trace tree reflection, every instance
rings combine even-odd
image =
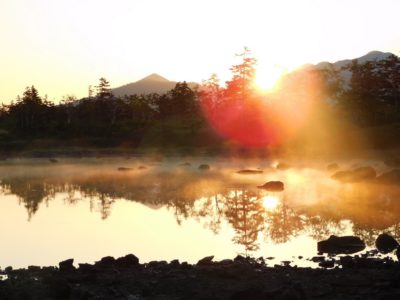
[[[290,240],[290,238],[296,236],[304,228],[304,224],[303,219],[295,210],[289,207],[286,203],[285,197],[284,196],[275,209],[265,212],[266,216],[266,221],[267,225],[266,230],[266,234],[270,239],[276,243],[284,243]]]
[[[112,212],[113,204],[120,199],[139,202],[153,210],[163,206],[173,213],[178,224],[182,224],[186,219],[195,219],[217,235],[225,224],[234,230],[233,242],[242,246],[246,255],[259,249],[262,235],[274,243],[285,243],[300,234],[305,234],[317,240],[325,239],[332,234],[341,235],[350,230],[365,241],[367,245],[373,245],[377,236],[384,231],[400,240],[400,204],[397,200],[400,196],[400,187],[371,184],[367,185],[359,184],[348,185],[333,191],[325,190],[321,195],[332,193],[332,197],[315,202],[298,206],[292,204],[297,195],[289,190],[276,194],[257,189],[255,184],[238,180],[234,183],[230,174],[225,172],[213,172],[179,171],[172,170],[150,173],[110,171],[101,172],[54,174],[40,171],[31,175],[21,174],[4,175],[0,183],[1,193],[15,195],[20,203],[26,210],[30,221],[42,204],[46,205],[57,196],[70,206],[82,201],[88,200],[90,211],[98,213],[102,219],[108,218]],[[263,202],[268,198],[276,200],[276,205],[268,206]]]
[[[259,249],[259,244],[257,243],[258,235],[264,228],[263,209],[261,198],[254,192],[243,188],[241,189],[232,189],[225,198],[225,203],[226,207],[225,214],[227,221],[231,224],[235,231],[236,235],[233,239],[234,242],[243,246],[247,255],[249,251],[254,251]]]

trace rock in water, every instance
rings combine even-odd
[[[375,242],[376,247],[380,252],[385,254],[390,252],[396,249],[399,245],[399,243],[391,236],[385,233],[379,235]]]
[[[210,166],[206,164],[202,164],[197,168],[200,170],[205,171],[210,169]]]
[[[264,172],[261,170],[245,169],[244,169],[242,170],[237,171],[238,174],[249,175],[256,174],[260,174]]]
[[[120,167],[119,166],[118,171],[131,171],[132,169],[133,168],[125,167]]]
[[[376,170],[371,167],[361,167],[351,171],[339,171],[332,175],[331,178],[342,182],[357,182],[375,179],[376,177]]]
[[[268,190],[266,191],[276,192],[283,191],[284,189],[284,183],[280,181],[270,181],[261,186],[257,186],[258,188]]]
[[[348,236],[338,237],[333,235],[327,240],[318,242],[317,246],[318,252],[332,254],[349,254],[358,252],[364,250],[366,246],[364,242],[360,238],[353,236]]]
[[[387,184],[399,184],[400,182],[400,169],[394,169],[390,171],[382,174],[379,176],[377,178],[378,183]]]
[[[282,171],[289,169],[290,167],[288,164],[284,163],[280,163],[275,167],[279,170],[283,170]]]

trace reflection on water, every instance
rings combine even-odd
[[[2,198],[0,204],[3,214],[17,214],[17,209],[10,209],[10,201],[17,199],[20,211],[22,207],[27,211],[27,221],[11,216],[12,223],[2,224],[1,240],[11,245],[17,241],[26,239],[26,231],[19,231],[17,227],[30,226],[39,214],[57,214],[60,220],[69,207],[80,207],[79,211],[70,221],[80,225],[85,235],[85,240],[73,241],[81,244],[81,251],[92,251],[86,248],[96,247],[90,237],[104,235],[104,245],[126,239],[118,230],[119,226],[107,221],[113,217],[113,222],[124,221],[124,226],[132,231],[154,230],[139,241],[145,253],[154,253],[146,258],[181,257],[183,251],[188,252],[187,259],[194,261],[200,257],[191,256],[191,252],[207,255],[218,253],[224,258],[236,253],[266,256],[281,254],[282,244],[291,255],[316,254],[316,241],[333,235],[354,234],[361,237],[369,245],[373,245],[377,235],[383,231],[389,232],[396,237],[400,238],[400,189],[396,186],[387,186],[369,183],[345,184],[332,180],[329,173],[323,168],[297,168],[279,171],[265,165],[263,174],[243,175],[237,174],[238,167],[250,162],[211,162],[211,172],[198,171],[196,167],[182,166],[179,161],[170,161],[151,166],[144,170],[134,167],[145,162],[128,162],[132,170],[117,171],[121,164],[127,165],[127,161],[111,160],[107,162],[73,162],[56,165],[48,165],[41,163],[9,163],[0,167],[0,183]],[[255,188],[269,180],[282,180],[285,184],[285,191],[275,193]],[[59,232],[59,241],[43,239],[40,243],[62,243],[66,235],[55,221],[42,226],[52,226],[54,231]],[[151,239],[162,239],[169,235],[169,242],[176,247],[153,249]],[[138,206],[125,206],[114,215],[113,207],[124,202],[141,204],[148,208],[137,215]],[[186,227],[192,231],[191,244],[184,251],[182,245],[187,245],[187,239],[180,236],[178,229]],[[164,214],[157,220],[157,228],[146,228],[146,222],[157,214]],[[168,225],[162,221],[172,215],[178,227],[167,229]],[[63,203],[56,212],[45,211],[59,200]],[[93,226],[92,215],[101,220],[101,225]],[[211,240],[220,245],[204,245]],[[6,235],[4,231],[16,231],[11,235]],[[136,252],[127,246],[126,252]],[[227,244],[226,236],[230,237],[231,244]],[[171,251],[170,255],[164,255],[163,251]],[[199,248],[199,253],[192,249]],[[18,265],[18,257],[14,261]],[[135,216],[135,221],[129,218]]]

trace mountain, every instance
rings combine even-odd
[[[142,79],[135,82],[124,85],[113,89],[112,91],[115,96],[121,96],[137,94],[145,94],[156,93],[161,94],[165,93],[174,88],[177,82],[175,81],[171,81],[155,73],[154,73]],[[198,85],[193,82],[188,82],[189,87],[193,88]]]
[[[360,57],[356,59],[359,64],[363,64],[369,61],[371,62],[384,60],[388,58],[393,55],[395,55],[389,52],[373,51],[371,51],[365,55]],[[351,59],[347,59],[345,60],[341,60],[334,63],[324,62],[318,63],[316,66],[317,68],[322,69],[331,66],[336,70],[338,70],[351,64],[352,60]]]
[[[320,70],[333,70],[337,72],[342,81],[343,87],[346,90],[350,88],[350,83],[352,76],[352,72],[349,68],[352,62],[351,58],[346,60],[342,60],[332,63],[326,62],[322,62],[312,66]],[[394,54],[387,52],[375,51],[371,51],[365,55],[354,59],[361,65],[370,62],[375,63],[374,67],[378,73],[379,71],[379,62],[384,61],[390,59]]]

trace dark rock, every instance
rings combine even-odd
[[[330,171],[335,171],[339,169],[339,165],[336,163],[332,163],[328,165],[327,166],[327,170]]]
[[[399,245],[399,243],[391,236],[385,233],[383,233],[378,236],[375,242],[376,247],[380,252],[385,254],[390,252],[396,249]]]
[[[13,268],[12,266],[9,266],[5,268],[5,272],[7,273],[12,272]]]
[[[357,182],[375,179],[376,177],[376,170],[371,167],[361,167],[351,171],[340,171],[333,174],[331,178],[342,182]]]
[[[354,260],[351,256],[343,256],[345,257],[340,257],[339,261],[342,266],[342,267],[346,268],[350,268],[354,266],[355,265]]]
[[[353,236],[348,236],[338,237],[333,235],[327,240],[318,242],[317,247],[319,252],[323,253],[340,254],[349,254],[361,251],[365,249],[365,244],[360,238]]]
[[[237,255],[234,259],[233,261],[236,263],[245,263],[249,260],[247,258],[241,255]]]
[[[376,179],[378,183],[387,184],[400,184],[400,169],[395,169],[388,172],[382,174],[376,178]]]
[[[100,260],[101,261],[95,262],[95,266],[104,267],[112,267],[114,266],[116,261],[114,257],[108,256],[104,257]]]
[[[256,174],[260,174],[264,172],[261,170],[260,170],[244,169],[242,170],[237,171],[238,174],[249,175]]]
[[[39,266],[35,266],[31,265],[33,266],[28,266],[28,270],[32,272],[37,272],[41,270],[41,267]]]
[[[399,167],[400,165],[400,159],[396,157],[391,157],[386,159],[385,158],[384,162],[387,166],[392,167]]]
[[[224,259],[218,262],[220,265],[229,265],[233,263],[233,260],[231,259]]]
[[[79,266],[79,271],[86,272],[84,273],[89,272],[90,272],[94,270],[94,266],[90,264],[86,263],[82,263],[78,264]]]
[[[288,164],[284,163],[280,163],[275,167],[279,170],[286,170],[290,168],[290,166]]]
[[[311,258],[311,261],[314,262],[321,262],[325,261],[325,257],[323,256],[315,256]]]
[[[139,264],[139,260],[136,256],[132,254],[131,254],[126,255],[126,256],[118,258],[115,262],[116,266],[123,268],[128,268],[137,266]]]
[[[62,272],[69,272],[75,270],[75,267],[73,265],[74,259],[69,259],[59,262],[59,270]]]
[[[213,261],[214,256],[208,256],[206,257],[205,257],[199,260],[197,263],[198,266],[202,266],[209,265],[213,264],[212,259]]]
[[[206,164],[201,164],[198,168],[198,169],[203,171],[210,170],[210,166]]]
[[[52,163],[58,163],[58,160],[53,158],[49,158],[49,161]]]
[[[172,266],[176,267],[180,265],[180,263],[178,259],[175,259],[171,261],[170,264]]]
[[[120,167],[119,166],[118,171],[131,171],[132,169],[133,168],[125,167]]]
[[[151,262],[147,263],[147,268],[151,268],[158,269],[168,267],[168,262],[166,261],[149,261]]]
[[[333,268],[335,263],[335,261],[333,260],[325,260],[327,261],[323,261],[319,262],[319,266],[323,268]]]
[[[376,173],[375,169],[374,169],[371,167],[362,167],[355,169],[353,172],[353,180],[356,181],[370,180],[375,179],[377,174]]]
[[[284,189],[284,183],[280,181],[270,181],[261,186],[257,186],[258,188],[267,190],[268,191],[274,192],[283,191]]]

